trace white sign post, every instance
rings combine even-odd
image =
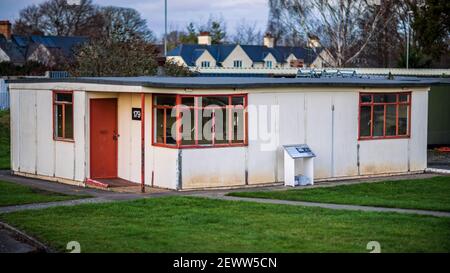
[[[314,185],[314,159],[315,155],[306,144],[300,144],[298,145],[284,145],[284,180],[285,186],[292,186],[292,187],[300,185]],[[297,159],[303,159],[303,171],[302,175],[297,175],[295,169],[295,163]]]

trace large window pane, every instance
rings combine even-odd
[[[228,143],[228,124],[229,118],[227,117],[227,113],[226,109],[216,109],[214,110],[215,134],[215,143],[217,144],[221,144]]]
[[[181,104],[185,106],[194,106],[194,99],[196,98],[192,97],[182,97],[181,100]]]
[[[154,97],[154,101],[155,105],[164,106],[175,106],[176,102],[176,96],[174,95],[157,95]]]
[[[235,107],[231,110],[232,112],[232,143],[243,143],[245,134],[244,125],[245,121],[244,110],[242,107]]]
[[[181,108],[180,111],[182,126],[181,125],[182,133],[182,138],[181,143],[184,145],[194,145],[195,143],[195,116],[194,109],[192,108]]]
[[[377,103],[395,103],[397,100],[397,94],[375,94],[374,97],[374,102]]]
[[[229,104],[228,100],[228,96],[218,96],[216,97],[200,97],[199,100],[201,99],[201,105],[205,106],[204,107],[213,105],[218,106],[225,106]]]
[[[155,109],[155,113],[154,114],[156,118],[154,123],[155,129],[155,139],[154,139],[156,143],[164,143],[164,109]]]
[[[395,136],[396,134],[396,105],[386,105],[386,136]]]
[[[232,97],[232,105],[244,105],[244,97],[239,97],[236,96]]]
[[[176,144],[177,131],[176,124],[176,119],[177,121],[176,114],[176,107],[172,108],[166,109],[165,116],[166,114],[166,144]]]
[[[361,95],[361,102],[364,103],[368,103],[372,102],[372,95]]]
[[[376,105],[374,106],[373,117],[373,136],[377,137],[378,136],[383,136],[384,113],[384,105]]]
[[[63,106],[61,105],[55,105],[55,127],[55,133],[57,138],[62,138],[63,136]]]
[[[72,103],[72,93],[56,93],[56,101],[59,102],[65,102]]]
[[[368,137],[370,136],[371,120],[371,106],[363,106],[361,107],[360,116],[360,136],[363,137]]]
[[[401,135],[407,135],[408,133],[408,128],[409,124],[408,119],[409,106],[407,105],[399,105],[398,122],[398,134]]]
[[[399,97],[399,101],[402,102],[408,102],[409,100],[409,94],[400,94]]]
[[[198,116],[198,144],[203,145],[211,145],[212,143],[213,120],[213,110],[211,109],[200,109],[197,114]]]
[[[66,104],[65,106],[64,104],[65,110],[65,132],[64,137],[68,139],[73,139],[73,105],[71,104]]]

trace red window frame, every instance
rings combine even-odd
[[[406,92],[400,92],[378,93],[374,93],[360,92],[359,97],[358,120],[358,140],[388,139],[410,138],[411,134],[411,106],[412,94],[411,90]],[[384,105],[383,130],[383,136],[373,136],[373,129],[374,121],[373,123],[374,113],[374,106],[379,105]],[[386,135],[386,105],[396,105],[396,135]],[[370,124],[370,136],[361,136],[361,108],[364,106],[370,106],[371,111]],[[408,105],[408,110],[407,117],[408,115],[407,131],[405,135],[398,135],[399,125],[399,105]],[[374,95],[393,95],[394,93],[396,96],[396,102],[374,102]],[[362,96],[371,96],[370,102],[362,102]],[[407,95],[407,101],[400,102],[400,95]]]
[[[248,145],[248,111],[247,113],[248,99],[247,94],[243,93],[244,94],[201,94],[197,95],[179,94],[152,94],[152,145],[162,147],[182,149],[189,148],[206,148],[229,147],[240,147]],[[235,144],[230,136],[232,123],[231,122],[231,117],[228,126],[228,143],[215,143],[215,116],[212,114],[213,124],[213,128],[211,144],[198,144],[198,109],[206,109],[217,108],[224,109],[230,109],[235,106],[232,105],[232,97],[242,97],[244,102],[243,108],[244,112],[244,141]],[[189,109],[194,109],[194,116],[195,144],[187,145],[181,143],[182,139],[181,138],[182,129],[181,122],[181,110],[180,112],[182,98],[194,98],[194,106],[188,106]],[[176,144],[167,144],[166,127],[166,112],[169,108],[171,111],[173,107],[176,107],[177,114],[176,119],[177,126]],[[164,122],[163,120],[164,143],[155,142],[155,109],[164,109]],[[197,98],[202,97],[228,97],[228,106],[219,106],[209,107],[199,106]],[[176,99],[176,106],[169,106],[155,105],[154,98],[159,95],[174,95]],[[227,111],[228,116],[232,114],[232,111]]]
[[[53,90],[52,99],[52,116],[53,126],[52,124],[53,132],[53,138],[55,141],[59,141],[74,142],[74,135],[75,131],[74,122],[74,102],[73,91],[59,90]],[[66,138],[65,135],[65,117],[66,105],[72,105],[72,119],[73,133],[72,138]],[[58,137],[57,134],[57,128],[55,128],[56,124],[55,119],[55,109],[57,105],[61,105],[63,110],[62,117],[62,129],[63,137]],[[57,94],[71,94],[72,96],[72,102],[68,102],[58,101],[56,100],[57,96]]]

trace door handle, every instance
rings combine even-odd
[[[117,141],[120,136],[119,134],[115,133],[113,133],[113,140]]]

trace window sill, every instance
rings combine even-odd
[[[245,143],[227,144],[217,144],[213,146],[214,145],[184,145],[182,146],[170,145],[155,143],[153,143],[152,146],[159,147],[169,148],[174,149],[199,149],[218,148],[226,148],[241,147],[245,147],[249,145]]]
[[[395,136],[379,137],[368,137],[358,138],[358,141],[364,141],[377,140],[381,140],[398,139],[408,139],[411,137],[408,135],[406,136]]]
[[[55,141],[64,142],[75,143],[74,139],[57,138],[52,139]]]

